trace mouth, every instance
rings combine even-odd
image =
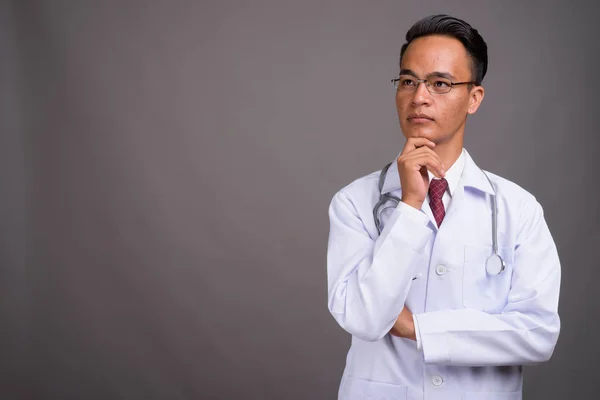
[[[425,114],[410,114],[407,118],[408,121],[415,123],[425,123],[430,122],[434,120],[433,118]]]

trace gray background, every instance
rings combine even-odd
[[[350,339],[327,312],[325,260],[329,200],[342,186],[392,160],[404,143],[398,127],[390,78],[397,73],[397,55],[409,25],[425,15],[443,11],[463,18],[479,29],[489,46],[490,62],[483,105],[467,126],[466,146],[481,166],[515,181],[533,193],[543,205],[563,263],[563,281],[560,306],[563,328],[553,359],[546,365],[526,368],[525,399],[592,399],[598,383],[600,299],[594,286],[599,281],[597,248],[600,244],[598,133],[598,29],[593,2],[401,1],[144,1],[55,1],[3,1],[0,6],[0,318],[0,398],[5,399],[335,399]]]

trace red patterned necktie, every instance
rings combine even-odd
[[[430,207],[432,211],[434,217],[439,228],[444,218],[445,214],[445,209],[442,200],[442,198],[448,186],[448,183],[445,178],[440,179],[432,179],[429,187]]]

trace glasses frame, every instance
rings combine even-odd
[[[473,81],[457,82],[451,82],[448,78],[432,76],[431,78],[439,78],[446,79],[450,81],[449,85],[449,89],[445,92],[436,92],[431,89],[432,85],[428,81],[429,78],[423,79],[419,79],[411,75],[407,75],[412,77],[417,82],[413,90],[402,90],[411,93],[416,92],[417,89],[420,83],[424,83],[426,88],[430,94],[445,94],[449,92],[456,86],[468,84],[472,84],[477,85],[477,83]],[[391,79],[392,84],[393,84],[397,91],[400,91],[399,87],[400,75],[395,78]]]

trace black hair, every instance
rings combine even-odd
[[[473,28],[466,22],[460,19],[442,14],[426,17],[417,22],[410,28],[406,34],[406,43],[401,47],[400,56],[400,63],[409,44],[414,40],[420,37],[435,35],[441,35],[451,37],[458,40],[462,43],[470,57],[472,62],[472,79],[478,85],[480,85],[486,73],[488,61],[487,50],[487,45],[477,30]]]

